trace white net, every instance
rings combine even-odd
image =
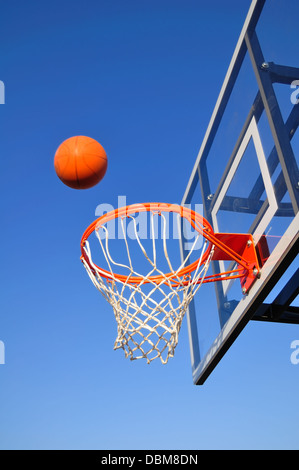
[[[107,264],[108,270],[101,269],[92,259],[90,244],[86,239],[84,246],[85,256],[81,259],[93,283],[111,305],[117,322],[117,337],[113,349],[123,348],[126,356],[132,360],[144,358],[149,363],[158,357],[164,365],[174,355],[182,322],[188,306],[193,297],[200,287],[203,281],[211,260],[213,249],[202,265],[203,256],[207,248],[207,240],[203,241],[200,250],[196,269],[185,277],[179,274],[187,264],[193,251],[198,244],[198,240],[201,235],[198,233],[185,259],[177,269],[173,269],[167,246],[168,235],[167,228],[168,219],[163,213],[159,213],[163,222],[163,227],[161,235],[164,256],[170,273],[166,274],[158,267],[156,245],[157,237],[151,236],[151,251],[145,249],[145,243],[141,241],[135,215],[126,215],[131,219],[135,234],[135,246],[133,250],[133,254],[138,250],[142,253],[148,269],[146,274],[142,274],[133,267],[132,255],[127,238],[125,226],[121,218],[122,235],[128,263],[117,262],[111,254],[109,247],[109,232],[108,227],[102,224],[95,228],[95,233]],[[154,218],[158,213],[150,212],[152,235],[155,228]],[[114,270],[123,269],[127,274],[121,276],[114,274]]]

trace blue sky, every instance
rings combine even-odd
[[[298,421],[298,401],[299,367],[290,362],[292,340],[299,339],[299,329],[289,325],[249,324],[203,387],[195,387],[192,382],[186,322],[184,322],[175,356],[166,366],[126,360],[121,351],[113,351],[116,327],[111,308],[93,287],[80,261],[80,241],[83,231],[94,219],[96,207],[103,202],[117,206],[118,196],[126,196],[128,203],[155,201],[180,203],[237,40],[251,1],[132,1],[75,0],[27,1],[13,0],[1,5],[0,34],[0,79],[5,83],[5,105],[1,105],[1,188],[2,246],[0,339],[5,345],[5,364],[0,366],[0,449],[164,449],[299,448]],[[79,134],[87,135],[98,140],[106,149],[109,161],[106,176],[98,186],[86,191],[76,191],[64,186],[54,173],[53,160],[56,149],[65,138]],[[288,18],[277,49],[267,49],[279,58],[284,54],[283,44],[297,27],[298,9],[295,0],[289,0]],[[273,4],[273,22],[278,21],[285,3],[277,0]],[[272,24],[261,34],[273,36]]]

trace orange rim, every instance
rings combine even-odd
[[[119,217],[125,217],[138,212],[154,212],[158,214],[162,212],[170,212],[177,213],[183,218],[187,220],[196,231],[209,241],[209,243],[203,255],[194,262],[175,273],[171,272],[164,275],[151,276],[144,282],[150,282],[159,283],[165,281],[165,277],[171,282],[177,282],[172,278],[183,278],[195,270],[198,266],[199,261],[201,260],[201,265],[207,261],[213,244],[214,234],[212,227],[201,215],[190,209],[177,205],[162,203],[147,203],[143,204],[136,204],[124,207],[111,211],[97,219],[85,230],[81,240],[81,260],[85,261],[93,272],[96,269],[100,270],[99,275],[111,281],[111,273],[95,264],[92,265],[84,249],[85,244],[89,237],[95,230],[110,221]],[[134,284],[142,282],[144,278],[140,276],[127,276],[113,273],[114,277],[123,282]]]

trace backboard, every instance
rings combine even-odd
[[[196,297],[190,304],[187,316],[194,383],[202,385],[249,321],[255,320],[299,323],[299,308],[293,305],[298,292],[299,276],[297,255],[298,251],[299,203],[299,182],[298,165],[299,137],[297,132],[299,121],[299,63],[294,63],[298,57],[298,31],[294,20],[299,14],[298,2],[289,0],[290,4],[260,0],[253,0],[250,7],[211,117],[181,203],[194,209],[196,205],[201,204],[203,215],[218,233],[251,233],[259,254],[261,276],[244,296],[239,280],[215,282],[200,291],[200,305],[209,305],[209,310],[200,308]],[[229,268],[232,263],[224,261],[213,261],[213,272],[219,272]],[[184,257],[189,245],[181,238],[181,252]]]

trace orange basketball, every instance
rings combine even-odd
[[[107,156],[103,147],[95,140],[89,137],[83,136],[75,136],[65,140],[58,148],[55,154],[54,161],[54,167],[57,175],[64,184],[75,189],[86,189],[94,186],[101,181],[105,174],[107,169]]]

